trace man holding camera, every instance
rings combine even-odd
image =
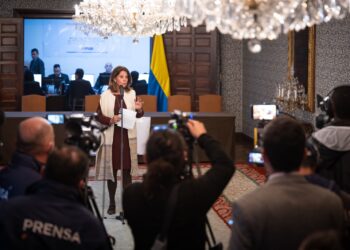
[[[54,131],[52,125],[45,119],[41,117],[33,117],[23,121],[19,124],[17,138],[17,147],[15,152],[12,157],[10,164],[0,172],[0,200],[6,200],[19,195],[23,195],[27,187],[33,183],[41,179],[41,170],[46,163],[49,154],[53,149],[55,145],[54,136]]]
[[[320,157],[318,166],[316,170],[319,174],[328,179],[333,180],[338,184],[341,189],[347,192],[350,192],[350,119],[350,85],[346,85],[342,86],[338,86],[332,90],[327,103],[326,103],[324,108],[327,116],[332,120],[327,126],[314,133],[312,137],[319,150]]]
[[[0,203],[0,243],[1,249],[55,249],[59,250],[80,249],[111,249],[108,237],[103,225],[82,203],[82,193],[88,173],[88,158],[80,149],[70,146],[66,146],[52,152],[49,156],[43,179],[32,185],[28,190],[28,195],[16,198],[9,201]]]
[[[274,249],[293,250],[297,249],[305,237],[316,231],[333,229],[340,233],[343,225],[343,209],[341,201],[336,195],[323,188],[307,182],[305,178],[297,173],[305,152],[305,137],[302,126],[296,120],[286,117],[273,119],[264,129],[263,138],[263,154],[265,167],[271,173],[266,184],[233,202],[233,219],[232,232],[229,249]]]

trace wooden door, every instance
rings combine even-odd
[[[168,33],[164,35],[164,41],[171,84],[171,95],[191,95],[191,101],[192,111],[198,111],[198,96],[205,94],[217,94],[216,91],[218,82],[218,73],[219,67],[217,66],[218,36],[217,30],[207,34],[204,26],[200,26],[196,28],[188,26],[177,32]]]
[[[23,93],[23,69],[24,65],[23,44],[23,18],[0,18],[0,106],[3,110],[10,111],[20,110],[22,91]]]

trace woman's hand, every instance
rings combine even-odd
[[[115,124],[121,120],[121,115],[115,115],[111,118],[110,123],[110,125]]]
[[[187,126],[190,132],[195,139],[199,138],[201,135],[207,133],[206,129],[203,123],[195,120],[190,120],[187,122]]]
[[[140,97],[136,97],[135,104],[135,109],[139,111],[141,111],[143,106],[143,102],[141,98]]]

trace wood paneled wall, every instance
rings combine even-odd
[[[8,18],[10,19],[0,19],[0,107],[4,110],[19,110],[20,106],[20,101],[23,89],[22,90],[23,74],[23,19]]]

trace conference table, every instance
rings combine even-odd
[[[199,120],[205,124],[208,133],[220,142],[226,152],[234,158],[235,136],[235,117],[231,114],[222,112],[218,113],[213,113],[193,112],[193,119]],[[48,114],[63,114],[67,117],[80,112],[5,112],[6,119],[3,125],[0,129],[0,139],[3,143],[3,147],[0,147],[0,156],[2,156],[1,162],[5,163],[9,161],[11,156],[15,149],[17,132],[19,123],[25,119],[31,117],[38,116],[46,118]],[[151,117],[151,126],[159,124],[167,124],[170,118],[170,113],[166,112],[145,112],[144,117]],[[55,135],[55,141],[57,147],[63,145],[66,137],[66,133],[64,124],[53,124]],[[196,143],[194,146],[194,152],[197,152],[199,162],[207,162],[208,159],[203,151]],[[87,112],[79,113],[90,117],[94,113]]]

